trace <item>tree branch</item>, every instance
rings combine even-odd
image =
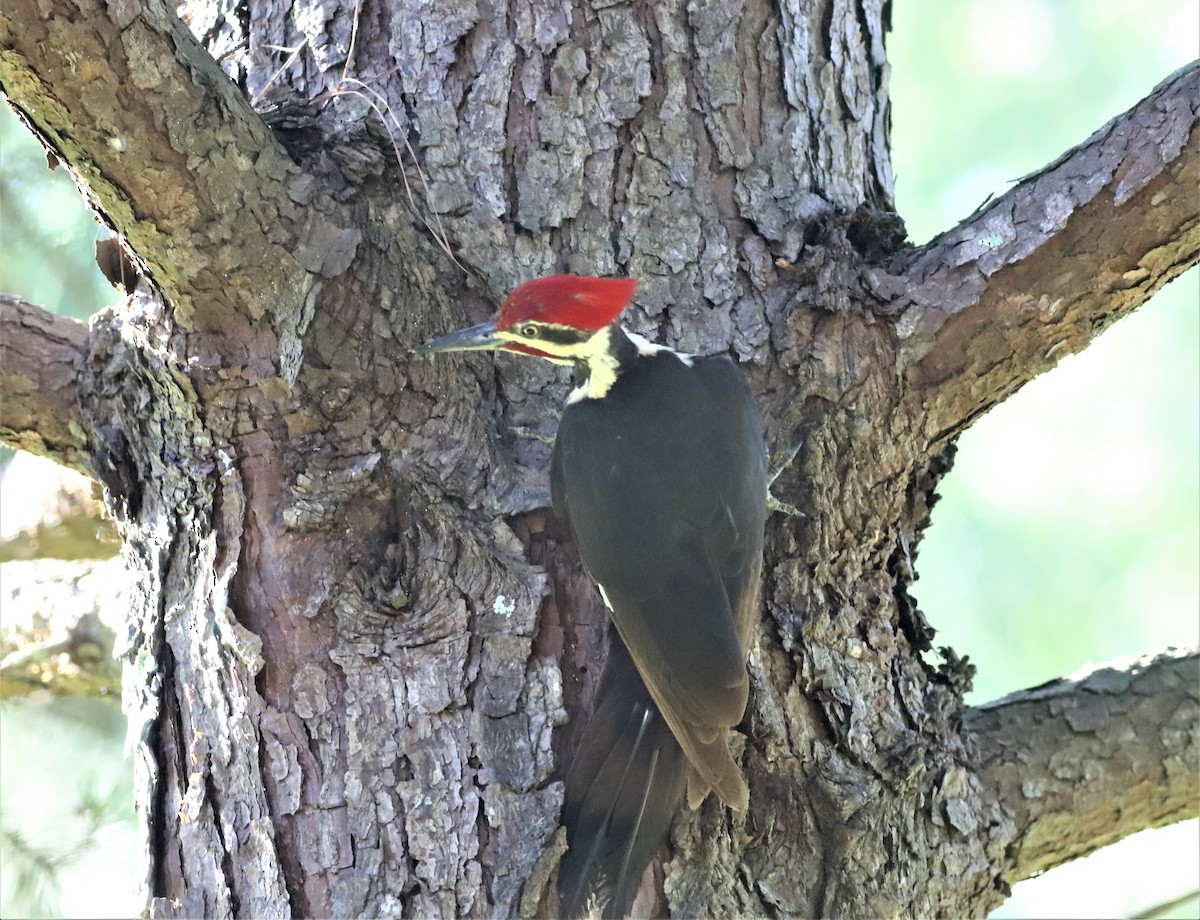
[[[1080,350],[1115,320],[1129,313],[1200,258],[1200,96],[1200,62],[1194,62],[1160,84],[1150,95],[1079,145],[919,251],[899,276],[877,272],[871,279],[881,297],[891,300],[904,341],[902,359],[912,396],[925,407],[927,442],[933,447],[960,432],[972,419],[1066,356]]]
[[[1173,650],[1099,668],[967,710],[964,724],[975,736],[981,761],[978,777],[1016,824],[1016,835],[1007,848],[1009,863],[1004,879],[1012,883],[1081,856],[1138,831],[1200,815],[1200,650]]]
[[[35,0],[12,0],[0,13],[0,88],[43,142],[65,161],[83,189],[139,257],[185,327],[218,328],[233,314],[255,320],[287,308],[299,311],[312,284],[306,269],[328,273],[350,260],[323,220],[309,220],[297,203],[308,204],[310,184],[219,66],[161,0],[124,4],[69,0],[48,6]],[[313,233],[327,245],[313,253]]]
[[[54,314],[12,296],[0,294],[0,440],[13,447],[44,455],[87,473],[88,442],[81,422],[80,381],[89,327],[79,321]]]

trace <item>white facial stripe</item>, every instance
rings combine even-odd
[[[610,327],[606,327],[583,344],[587,348],[577,353],[577,358],[586,361],[589,371],[587,379],[571,391],[566,400],[569,405],[585,400],[603,398],[616,381],[619,369],[617,360],[610,350],[611,340]],[[666,346],[654,343],[637,334],[629,332],[622,327],[622,332],[631,340],[640,356],[651,356],[664,353],[672,355],[690,368],[693,364],[693,356],[677,352]]]
[[[644,356],[651,356],[663,352],[669,352],[673,354],[688,367],[692,367],[694,355],[677,352],[667,346],[649,341],[641,335],[623,330],[640,354]]]
[[[606,326],[594,333],[591,337],[579,342],[564,343],[526,337],[513,330],[497,330],[494,334],[494,338],[527,345],[547,354],[573,362],[579,360],[589,361],[594,356],[607,352],[609,345],[610,327]]]
[[[617,357],[611,353],[611,326],[606,326],[581,345],[580,351],[576,353],[576,359],[586,362],[588,369],[587,380],[572,390],[567,399],[568,405],[586,398],[602,398],[616,381],[618,369]]]

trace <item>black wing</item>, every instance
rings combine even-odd
[[[552,462],[552,491],[556,513],[567,518],[589,576],[603,588],[615,625],[637,671],[623,670],[622,706],[639,693],[646,694],[685,755],[693,775],[687,780],[690,804],[697,805],[711,786],[726,803],[745,808],[747,787],[726,746],[727,731],[742,719],[748,691],[745,657],[757,614],[766,490],[765,455],[758,412],[741,372],[725,359],[698,359],[689,367],[670,353],[637,360],[618,380],[606,398],[573,403],[563,414]],[[568,784],[564,824],[589,827],[582,839],[595,839],[592,811],[577,804],[578,789],[649,788],[641,774],[633,782],[593,751],[587,755],[591,782]],[[597,741],[587,737],[580,748],[602,750],[620,719],[597,726]],[[669,814],[646,858],[647,862],[670,822]],[[602,686],[596,713],[609,705]],[[572,852],[568,860],[586,859]],[[670,745],[655,741],[658,751]]]

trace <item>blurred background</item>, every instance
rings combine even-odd
[[[1200,645],[1200,275],[1194,268],[1085,349],[1028,385],[965,432],[919,552],[914,593],[938,637],[979,668],[970,702],[984,702],[1100,662],[1161,647]],[[1052,160],[1141,99],[1172,72],[1200,55],[1200,4],[1193,0],[898,0],[891,41],[894,165],[898,206],[914,242],[923,242],[967,216],[983,200]],[[1192,821],[1141,834],[1019,885],[994,918],[1102,918],[1139,916],[1200,889],[1200,825]],[[1194,897],[1152,916],[1200,918],[1200,899]]]
[[[971,702],[980,702],[1078,670],[1084,665],[1168,645],[1200,645],[1200,274],[1194,269],[1084,351],[1029,385],[966,432],[922,547],[915,593],[938,638],[978,665]],[[982,201],[1081,141],[1200,53],[1200,4],[1191,0],[903,0],[895,4],[890,48],[896,200],[914,242],[923,242],[967,216]],[[6,605],[0,631],[16,629],[30,646],[0,650],[0,917],[119,917],[136,915],[139,863],[124,727],[111,669],[82,686],[45,675],[47,686],[87,687],[62,696],[5,681],[5,672],[34,663],[43,675],[73,667],[51,609],[66,602],[47,594],[41,618],[14,627],[9,600],[24,590],[27,600],[49,559],[87,560],[70,596],[110,624],[120,622],[120,594],[112,590],[115,543],[86,513],[95,501],[86,482],[64,480],[54,466],[0,452],[0,598]],[[0,118],[0,289],[81,319],[117,299],[94,267],[93,242],[109,235],[94,222],[64,169],[49,171],[43,151],[5,106]],[[994,918],[1200,917],[1198,897],[1161,909],[1200,888],[1200,829],[1194,821],[1144,833],[1018,886]]]

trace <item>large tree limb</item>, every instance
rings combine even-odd
[[[64,464],[85,472],[88,453],[87,437],[81,424],[80,381],[89,327],[79,321],[54,314],[12,296],[0,294],[0,440],[13,447],[48,456]]]
[[[1073,149],[919,251],[898,277],[878,273],[872,280],[902,315],[897,323],[905,339],[901,360],[913,397],[925,407],[927,444],[935,447],[960,431],[973,419],[1068,354],[1079,351],[1112,322],[1129,313],[1200,258],[1200,62],[1195,62],[1164,81],[1147,97]]]
[[[92,200],[139,257],[185,327],[215,328],[235,317],[276,317],[276,328],[287,329],[289,310],[298,316],[312,285],[309,271],[333,274],[347,263],[354,247],[319,219],[309,219],[297,202],[308,203],[310,182],[290,160],[267,127],[195,38],[161,0],[117,4],[86,0],[65,0],[48,5],[32,0],[12,0],[0,13],[0,88],[46,145],[64,160]]]
[[[996,802],[1012,817],[1018,833],[1007,849],[1009,863],[1004,878],[1013,883],[1114,842],[1134,832],[1200,815],[1200,650],[1169,651],[1095,669],[1089,673],[1055,681],[966,711],[964,724],[974,735],[981,758],[979,777]]]

